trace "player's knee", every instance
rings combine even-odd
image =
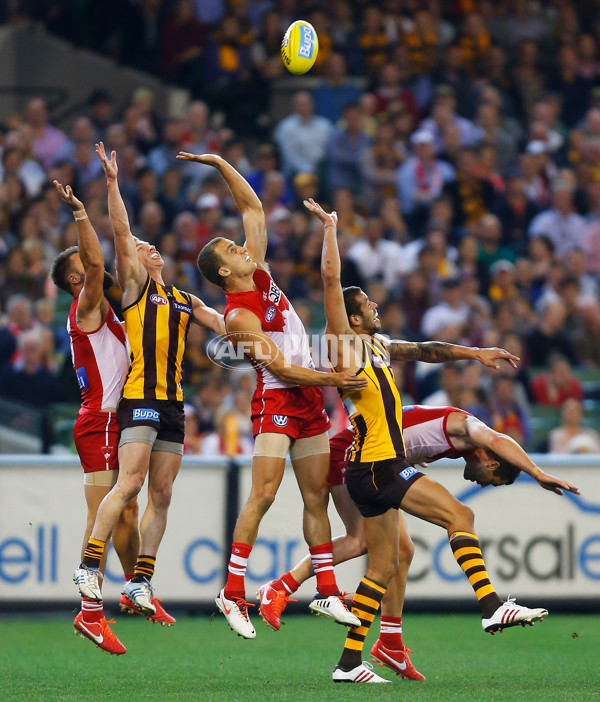
[[[172,484],[162,486],[153,488],[150,492],[150,497],[153,507],[158,511],[166,511],[170,506],[172,494]]]
[[[471,508],[462,503],[458,502],[455,509],[455,515],[462,528],[467,528],[472,529],[474,525],[474,513]]]
[[[352,555],[351,557],[354,558],[361,556],[367,553],[367,549],[366,540],[363,534],[349,537],[351,539]]]
[[[275,499],[276,491],[266,487],[258,491],[254,491],[250,499],[253,508],[262,516],[269,510]]]
[[[123,479],[120,475],[114,490],[114,491],[120,494],[121,498],[128,502],[140,492],[143,486],[145,479],[145,475],[133,473]]]
[[[415,550],[414,544],[410,537],[401,540],[399,550],[399,561],[405,565],[410,565],[413,559]]]

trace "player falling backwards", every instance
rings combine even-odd
[[[254,638],[256,633],[248,615],[245,588],[245,576],[248,560],[262,519],[274,500],[283,476],[286,457],[289,453],[304,504],[303,528],[317,580],[317,594],[310,606],[312,612],[330,617],[345,625],[358,625],[358,619],[350,613],[339,591],[333,571],[331,533],[327,514],[329,449],[327,431],[330,427],[320,386],[327,385],[350,389],[364,387],[367,382],[348,373],[322,373],[314,370],[307,336],[301,321],[291,304],[270,276],[265,260],[267,241],[265,217],[260,200],[245,179],[229,164],[218,156],[180,153],[178,158],[210,165],[217,168],[227,183],[242,215],[246,242],[242,247],[228,239],[218,238],[208,243],[198,255],[198,267],[206,279],[222,287],[226,294],[225,320],[228,337],[235,344],[243,344],[246,356],[257,372],[257,385],[252,402],[253,433],[255,437],[251,493],[237,520],[226,582],[216,599],[217,606],[235,632],[246,638]]]
[[[512,484],[522,470],[537,480],[541,487],[559,494],[564,490],[578,494],[576,486],[543,472],[513,439],[492,429],[466,411],[453,407],[431,407],[415,405],[402,408],[403,432],[407,459],[410,463],[423,465],[445,458],[465,458],[464,478],[483,487],[489,485],[495,486]],[[371,650],[372,660],[389,667],[403,677],[420,680],[425,678],[413,668],[402,640],[402,614],[408,570],[413,556],[414,547],[410,538],[403,539],[401,530],[399,567],[382,601],[379,638]],[[346,528],[346,534],[333,540],[333,565],[366,554],[363,520],[346,487],[346,473],[354,432],[346,428],[330,439],[330,469],[328,483],[335,507]],[[280,628],[281,615],[289,598],[303,582],[312,576],[310,560],[306,557],[289,572],[261,587],[260,595],[267,594],[261,602],[260,611],[267,624],[276,630]],[[399,345],[395,358],[399,359],[403,349],[408,356],[427,354],[428,344],[406,343],[404,349]],[[492,632],[524,622],[509,622],[490,624],[486,630]],[[385,649],[400,653],[389,656]],[[399,517],[404,525],[404,518],[400,510]]]
[[[162,276],[164,262],[156,247],[132,235],[125,206],[118,187],[116,151],[107,159],[102,142],[95,147],[107,177],[109,212],[115,239],[117,279],[123,291],[122,303],[131,354],[131,364],[118,409],[121,437],[119,443],[119,473],[117,483],[101,503],[81,565],[76,569],[74,578],[82,595],[97,601],[102,600],[98,582],[100,561],[105,551],[108,537],[124,505],[139,492],[148,474],[148,504],[140,524],[141,546],[132,577],[122,591],[121,605],[126,611],[138,612],[155,622],[173,624],[176,620],[165,612],[151,587],[157,552],[165,529],[173,484],[179,469],[183,453],[184,431],[183,393],[181,388],[182,364],[189,325],[195,323],[224,333],[223,317],[196,297],[165,283]]]
[[[120,432],[116,409],[129,366],[123,329],[104,294],[113,284],[112,277],[105,271],[102,249],[82,202],[75,197],[71,188],[54,181],[58,193],[71,210],[77,223],[78,244],[63,251],[54,260],[50,274],[54,284],[74,296],[67,322],[73,363],[81,391],[82,402],[74,427],[74,440],[84,472],[84,488],[87,507],[87,519],[82,556],[89,539],[100,503],[116,482],[118,469],[117,446]],[[74,619],[75,630],[92,641],[100,648],[113,654],[123,654],[127,650],[111,630],[104,616],[102,602],[82,596],[81,610]],[[133,498],[122,511],[114,527],[113,542],[127,581],[132,577],[139,546],[137,499]],[[99,568],[103,570],[106,560],[105,553]]]
[[[357,587],[352,611],[360,618],[361,626],[349,629],[344,649],[332,675],[335,682],[389,682],[365,668],[361,658],[365,637],[397,568],[400,553],[399,542],[408,537],[398,517],[398,508],[446,529],[454,556],[471,583],[480,606],[484,629],[502,621],[509,607],[512,620],[534,621],[546,615],[546,609],[528,609],[511,602],[502,602],[490,582],[474,528],[472,511],[460,503],[443,487],[411,466],[407,461],[402,430],[402,405],[389,360],[395,357],[397,342],[386,342],[377,334],[381,327],[376,306],[359,287],[342,290],[340,279],[341,266],[336,238],[337,215],[327,214],[311,199],[304,204],[324,223],[324,239],[321,266],[325,294],[326,330],[331,362],[336,369],[344,368],[369,380],[365,390],[352,393],[342,392],[342,400],[355,434],[347,472],[348,491],[364,518],[365,536],[369,561],[365,576]],[[498,351],[513,364],[516,359],[505,351]],[[385,653],[393,658],[398,653],[390,650]]]

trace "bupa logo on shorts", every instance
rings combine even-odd
[[[77,380],[80,390],[85,389],[89,387],[89,383],[87,377],[84,366],[76,369],[76,374]]]
[[[281,290],[275,285],[273,281],[271,281],[269,290],[268,299],[276,304],[278,304],[281,298]]]
[[[175,301],[172,304],[173,308],[177,311],[191,315],[192,311],[192,307],[189,305]]]
[[[133,420],[144,420],[159,421],[159,412],[153,409],[149,408],[137,408],[133,410]]]
[[[413,475],[417,473],[417,470],[412,466],[410,466],[400,472],[400,476],[404,479],[406,480],[410,478]]]
[[[280,427],[284,427],[286,426],[288,421],[288,417],[283,415],[273,415],[273,422],[276,426]]]
[[[163,306],[168,304],[168,302],[165,298],[158,294],[155,293],[150,296],[150,301],[156,305]]]
[[[300,25],[301,41],[298,50],[298,55],[303,58],[310,59],[312,58],[314,49],[314,37],[311,28],[305,25]]]
[[[265,318],[267,322],[271,322],[275,317],[276,313],[276,308],[273,306],[269,306],[266,311],[265,316]]]

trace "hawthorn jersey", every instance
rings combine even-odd
[[[412,464],[433,462],[441,458],[463,458],[472,453],[474,449],[459,450],[454,447],[446,429],[448,416],[452,413],[471,414],[455,407],[433,407],[417,405],[403,406],[403,437],[405,445],[407,461]],[[348,461],[354,438],[354,430],[349,427],[335,434],[330,440],[330,467],[328,479],[329,487],[345,483]]]
[[[257,381],[251,408],[254,435],[264,432],[275,432],[284,433],[295,439],[316,435],[328,430],[330,426],[324,404],[321,388],[287,384],[246,354],[248,361],[256,371]],[[224,313],[225,321],[232,310],[240,308],[246,309],[256,315],[261,322],[261,329],[278,346],[288,363],[311,369],[315,368],[311,355],[307,334],[301,321],[290,302],[266,271],[257,268],[252,278],[257,289],[251,291],[232,293],[226,293],[227,301]]]
[[[405,459],[405,447],[402,432],[402,407],[400,395],[395,383],[394,375],[389,363],[389,355],[381,343],[374,337],[361,340],[363,348],[363,361],[357,375],[363,374],[368,380],[368,385],[364,390],[350,394],[341,391],[342,401],[354,432],[354,437],[349,458],[349,462],[362,463],[376,462],[395,458]]]
[[[189,294],[178,290],[174,287],[161,285],[148,276],[146,283],[140,296],[137,301],[123,309],[130,349],[130,368],[123,392],[123,397],[127,399],[170,400],[183,401],[183,392],[180,384],[182,376],[182,364],[187,335],[192,316],[192,300]]]
[[[76,324],[76,314],[78,301],[76,297],[71,305],[67,321],[67,328],[70,339],[71,356],[82,398],[82,409],[86,411],[98,411],[108,408],[116,408],[122,392],[129,365],[127,354],[125,332],[110,305],[106,315],[99,328],[91,332],[82,331]]]
[[[448,417],[451,413],[456,412],[467,415],[471,414],[461,409],[449,406],[443,407],[434,407],[418,405],[412,405],[403,407],[403,429],[408,461],[412,463],[432,462],[442,458],[460,458],[469,455],[474,450],[456,450],[446,428]]]

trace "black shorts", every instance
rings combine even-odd
[[[363,517],[373,517],[383,514],[390,509],[398,509],[407,491],[414,482],[424,475],[407,463],[405,459],[394,458],[380,461],[365,463],[349,462],[346,477],[349,493]]]
[[[175,400],[150,400],[121,398],[117,410],[119,424],[122,430],[129,428],[141,426],[149,426],[157,431],[157,440],[184,444],[185,420],[183,402]]]

